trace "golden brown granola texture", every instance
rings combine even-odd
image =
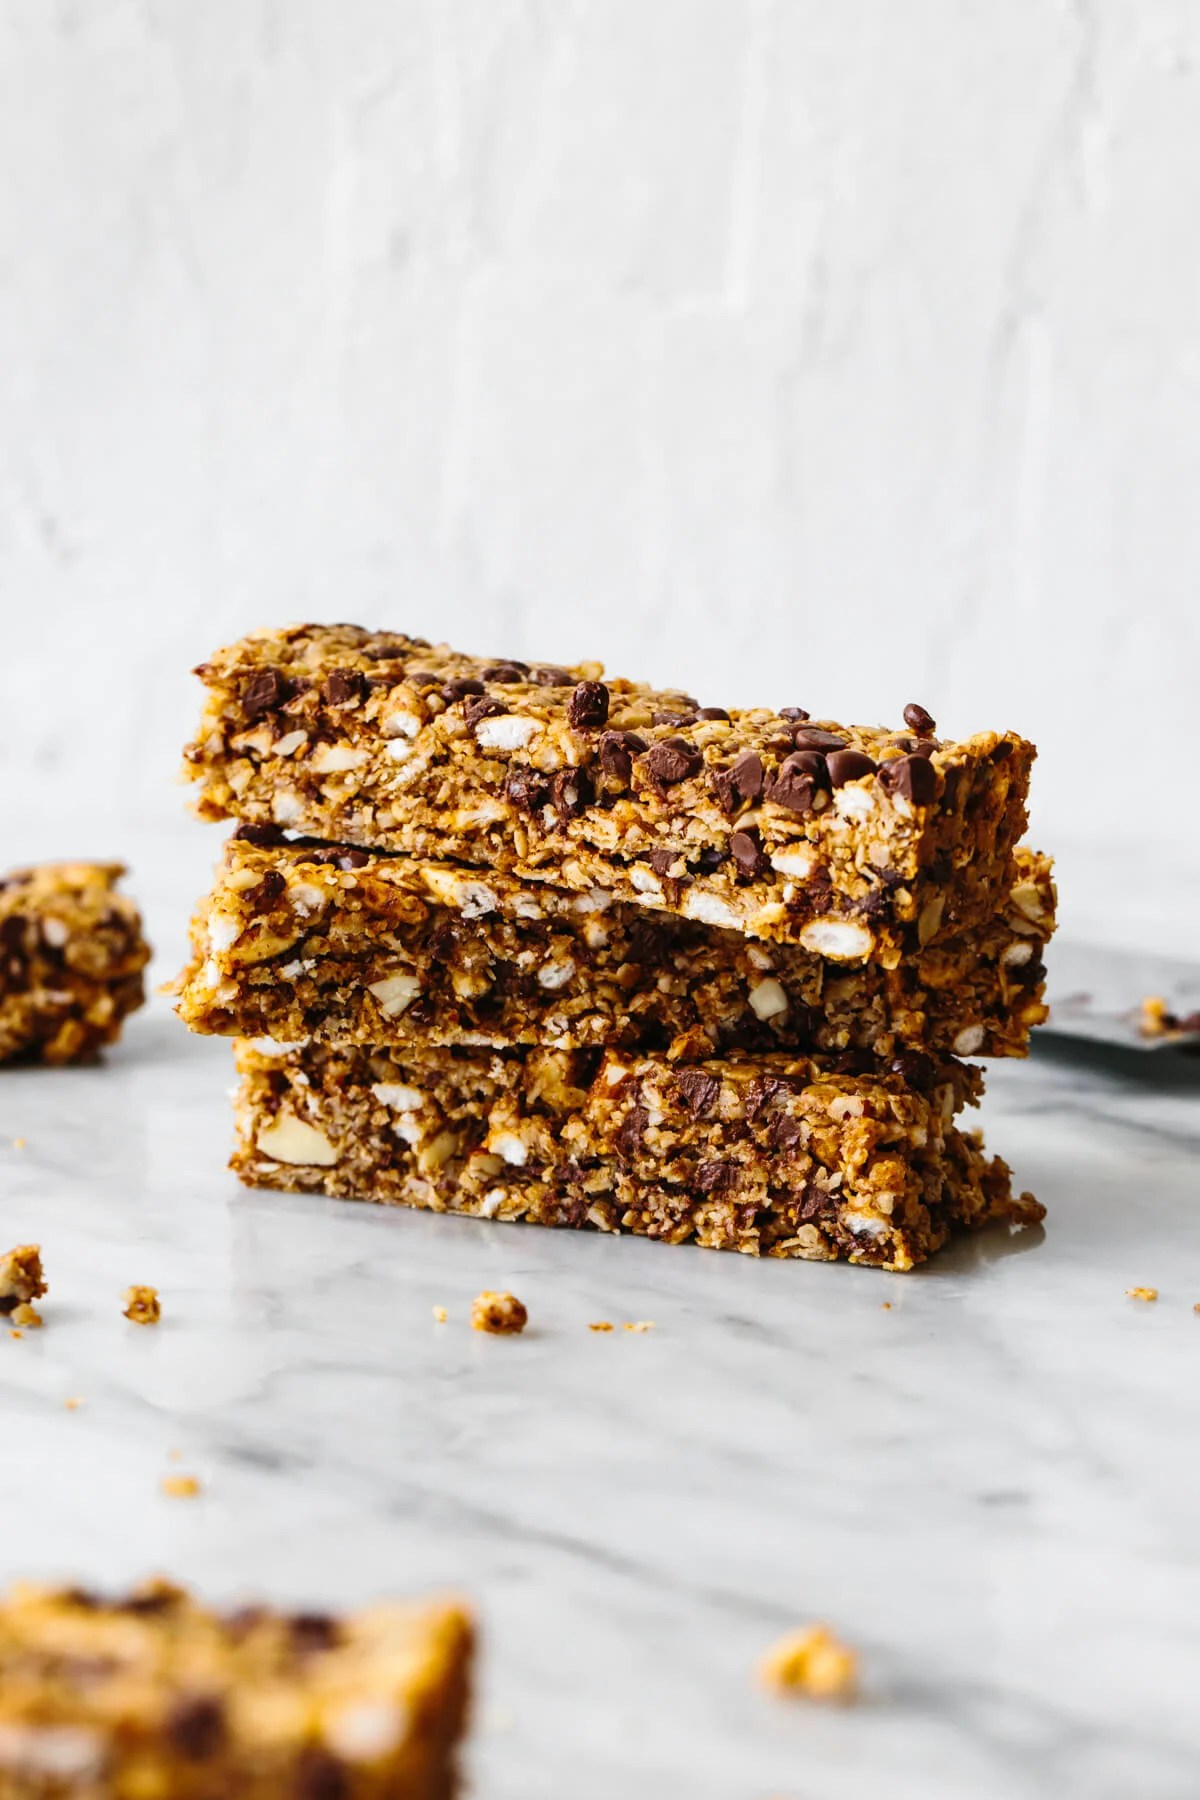
[[[583,892],[599,888],[644,907],[853,961],[872,956],[893,968],[908,950],[982,925],[995,916],[1014,880],[1013,853],[1023,831],[1033,746],[1012,733],[983,732],[960,742],[942,741],[921,708],[905,709],[917,724],[869,728],[811,719],[802,706],[732,710],[623,679],[603,680],[599,663],[561,669],[466,655],[397,633],[312,625],[256,633],[219,652],[197,671],[209,691],[205,711],[184,763],[202,816],[279,827],[335,842],[471,864]]]
[[[0,1061],[24,1055],[57,1065],[87,1059],[118,1038],[124,1019],[144,1002],[143,970],[150,956],[136,904],[117,887],[124,870],[119,863],[60,863],[13,871],[0,878]]]
[[[674,1059],[698,1060],[727,1049],[861,1051],[886,1059],[913,1049],[948,1055],[1024,1055],[1030,1029],[1045,1019],[1043,953],[1055,923],[1055,893],[1049,858],[1020,849],[1002,908],[986,925],[957,938],[939,938],[895,967],[831,961],[795,944],[766,944],[734,932],[618,902],[602,889],[580,894],[447,864],[312,845],[263,845],[235,837],[193,922],[193,957],[180,982],[178,1011],[192,1030],[300,1041],[378,1045],[543,1045],[567,1049],[601,1045],[663,1050]]]
[[[316,1613],[286,1614],[255,1606],[222,1615],[204,1608],[178,1587],[160,1580],[113,1601],[78,1589],[16,1588],[0,1601],[0,1800],[147,1800],[209,1800],[217,1794],[257,1800],[337,1794],[348,1800],[448,1800],[457,1793],[457,1747],[466,1717],[472,1645],[472,1620],[452,1602],[379,1606],[342,1618]]]
[[[1013,1197],[1007,1166],[954,1124],[955,1114],[979,1092],[978,1072],[952,1061],[930,1066],[924,1088],[892,1072],[840,1073],[804,1056],[729,1057],[694,1066],[612,1052],[409,1050],[403,1054],[319,1045],[271,1049],[239,1043],[238,1143],[232,1165],[247,1183],[497,1218],[628,1233],[755,1254],[867,1263],[890,1269],[912,1269],[956,1232],[997,1221],[1033,1223],[1043,1211],[1029,1195]]]

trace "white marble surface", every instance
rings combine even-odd
[[[0,1488],[0,1578],[37,1573],[111,1585],[162,1568],[225,1598],[253,1591],[317,1603],[451,1584],[476,1597],[486,1628],[485,1691],[472,1765],[479,1800],[688,1794],[690,1800],[830,1800],[886,1793],[894,1800],[1010,1800],[1010,1796],[1194,1795],[1200,1740],[1200,1552],[1196,1531],[1200,1253],[1200,1069],[1170,1062],[1072,1067],[1056,1055],[995,1071],[985,1112],[992,1138],[1051,1207],[1046,1234],[969,1245],[916,1276],[780,1263],[242,1191],[226,1172],[228,1049],[188,1038],[158,999],[103,1069],[0,1076],[0,1237],[43,1243],[52,1286],[44,1331],[0,1342],[0,1391],[7,1445]],[[825,1617],[863,1651],[867,1695],[852,1712],[783,1705],[756,1690],[754,1660],[781,1629]],[[511,1286],[529,1305],[532,1326],[521,1340],[490,1340],[468,1330],[469,1299],[483,1286]],[[158,1331],[125,1324],[119,1295],[131,1280],[158,1284],[166,1310]],[[174,1467],[199,1474],[205,1491],[192,1503],[161,1497],[159,1478]],[[593,1318],[656,1320],[652,1334],[592,1335]],[[1162,1289],[1154,1307],[1124,1297],[1133,1283]]]

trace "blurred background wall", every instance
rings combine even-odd
[[[6,860],[182,832],[183,795],[170,781],[197,704],[188,666],[250,625],[305,617],[384,623],[492,653],[601,657],[612,670],[679,682],[710,703],[801,703],[815,713],[893,721],[917,697],[949,732],[1012,724],[1040,741],[1036,834],[1080,871],[1076,907],[1124,919],[1193,935],[1200,862],[1194,733],[1200,684],[1200,6],[1179,0],[250,0],[5,0],[0,7],[0,814]]]

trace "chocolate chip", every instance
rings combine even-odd
[[[892,1060],[890,1066],[891,1072],[897,1075],[909,1086],[919,1091],[927,1092],[936,1084],[937,1068],[932,1058],[924,1052],[917,1050],[906,1050]]]
[[[839,788],[849,782],[874,773],[877,766],[871,757],[862,752],[850,749],[831,752],[825,760],[831,784],[835,788]]]
[[[510,763],[505,777],[504,792],[506,798],[510,803],[531,816],[539,815],[550,800],[550,783],[546,776],[528,765]]]
[[[658,875],[662,877],[669,876],[672,868],[678,859],[678,853],[663,848],[650,853],[647,860],[651,869]]]
[[[248,842],[258,847],[278,847],[287,843],[286,833],[277,825],[270,823],[255,823],[245,822],[238,825],[232,834],[232,840]]]
[[[296,1800],[347,1800],[351,1792],[351,1784],[345,1767],[333,1754],[320,1746],[311,1744],[304,1747],[297,1761],[293,1791]]]
[[[697,719],[706,720],[719,720],[730,723],[730,715],[727,710],[720,707],[703,707],[696,714]]]
[[[695,723],[698,716],[695,712],[677,711],[656,711],[652,713],[651,723],[656,726],[666,725],[674,727],[682,727]]]
[[[337,859],[337,866],[344,871],[350,871],[366,866],[370,861],[370,855],[365,851],[355,848],[342,849]]]
[[[721,1084],[718,1078],[696,1071],[691,1071],[678,1075],[676,1085],[683,1106],[695,1119],[702,1119],[710,1114],[719,1097]]]
[[[527,682],[529,675],[528,665],[508,660],[485,668],[483,672],[483,680],[495,682],[502,685],[510,685]]]
[[[132,1594],[120,1601],[117,1610],[133,1616],[155,1616],[178,1606],[181,1596],[178,1590],[167,1586],[160,1586]]]
[[[738,1180],[738,1170],[734,1163],[721,1160],[713,1160],[700,1163],[696,1177],[697,1185],[701,1192],[721,1194],[726,1193],[736,1187]]]
[[[281,708],[291,696],[293,691],[291,683],[276,669],[264,669],[255,674],[244,689],[241,696],[242,707],[247,719],[253,721]]]
[[[802,708],[798,707],[787,707],[779,709],[779,716],[791,722],[804,722],[810,719],[810,713]]]
[[[762,792],[764,775],[762,761],[754,751],[744,751],[729,767],[713,772],[712,786],[719,805],[726,816],[733,816],[742,804],[755,800]]]
[[[914,702],[906,705],[903,710],[904,722],[920,735],[931,736],[936,732],[936,722],[924,706]]]
[[[602,770],[623,782],[628,783],[632,773],[632,756],[643,752],[646,748],[646,741],[633,732],[609,731],[604,734],[599,743],[599,758]]]
[[[777,1149],[789,1149],[794,1147],[802,1138],[802,1125],[799,1121],[786,1114],[781,1114],[773,1118],[768,1129],[768,1139],[771,1146]]]
[[[802,727],[793,733],[793,746],[798,750],[826,752],[847,748],[845,737],[814,727]]]
[[[551,800],[556,810],[565,817],[578,817],[594,799],[594,789],[586,771],[581,768],[568,767],[559,771],[554,775],[551,785]]]
[[[777,1077],[761,1076],[754,1079],[747,1090],[744,1105],[745,1117],[752,1125],[778,1094],[787,1090],[787,1083]]]
[[[271,907],[286,889],[287,884],[284,876],[277,870],[268,870],[248,897],[255,911],[264,911]]]
[[[691,873],[706,875],[715,872],[727,859],[727,852],[711,846],[703,848],[694,859],[690,859],[687,866]]]
[[[635,1156],[641,1145],[649,1120],[649,1114],[646,1108],[640,1105],[635,1105],[628,1111],[616,1136],[616,1146],[618,1154],[621,1158],[628,1160]]]
[[[629,961],[642,966],[661,963],[669,951],[673,938],[672,928],[665,921],[648,918],[640,913],[633,921],[629,929],[626,954]]]
[[[552,666],[539,667],[533,671],[533,678],[537,685],[553,687],[566,687],[575,685],[575,678],[569,671],[563,668]]]
[[[766,873],[771,866],[763,846],[760,834],[756,828],[752,829],[734,832],[729,839],[729,851],[740,876],[746,879],[754,879]]]
[[[102,1599],[96,1593],[79,1586],[74,1586],[66,1590],[62,1597],[65,1602],[81,1610],[92,1611],[99,1609],[103,1604]]]
[[[930,758],[939,747],[937,740],[933,739],[919,739],[912,744],[912,754],[927,758]]]
[[[609,691],[603,682],[596,681],[579,682],[572,692],[567,709],[568,721],[572,728],[579,730],[595,729],[603,726],[607,721],[609,714]]]
[[[799,751],[786,757],[766,790],[767,799],[794,812],[801,813],[811,810],[816,793],[828,790],[829,784],[828,770],[823,757],[814,751]]]
[[[463,708],[463,719],[471,730],[480,722],[486,718],[505,713],[507,709],[505,705],[497,699],[487,694],[472,697]]]
[[[222,1620],[226,1632],[239,1643],[270,1616],[265,1606],[251,1604],[235,1609]]]
[[[166,1716],[165,1729],[169,1743],[186,1759],[198,1761],[212,1756],[220,1746],[225,1734],[225,1714],[222,1702],[212,1695],[184,1696],[174,1704]]]
[[[367,691],[366,677],[359,671],[354,669],[334,670],[322,685],[322,696],[329,705],[340,706],[363,699]]]
[[[470,696],[482,695],[485,691],[483,682],[473,678],[453,678],[443,683],[441,690],[441,697],[448,706]]]
[[[697,774],[703,765],[703,757],[696,748],[682,739],[674,738],[659,741],[646,753],[644,766],[648,775],[654,784],[661,788],[673,786]]]
[[[341,1639],[341,1628],[337,1619],[330,1615],[318,1612],[303,1612],[292,1615],[286,1622],[292,1646],[297,1652],[305,1653],[326,1650],[335,1647]]]
[[[436,687],[439,678],[435,673],[424,670],[414,670],[410,669],[405,672],[404,679],[408,684],[417,687]]]
[[[915,805],[929,805],[936,799],[938,783],[937,772],[931,762],[924,757],[913,754],[883,763],[878,770],[878,779],[887,791],[900,794]]]

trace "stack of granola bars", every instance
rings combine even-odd
[[[944,742],[924,708],[909,704],[897,729],[838,726],[794,706],[732,711],[602,674],[598,664],[563,668],[471,657],[392,632],[308,626],[253,634],[201,666],[208,706],[186,762],[202,817],[239,822],[194,927],[194,956],[180,983],[180,1013],[191,1028],[238,1038],[237,1172],[249,1183],[516,1220],[616,1231],[748,1252],[911,1268],[959,1229],[1039,1218],[1041,1209],[956,1120],[982,1090],[975,1055],[1021,1055],[1042,1017],[1043,956],[1056,903],[1048,859],[1020,846],[1033,746],[1009,732]]]

